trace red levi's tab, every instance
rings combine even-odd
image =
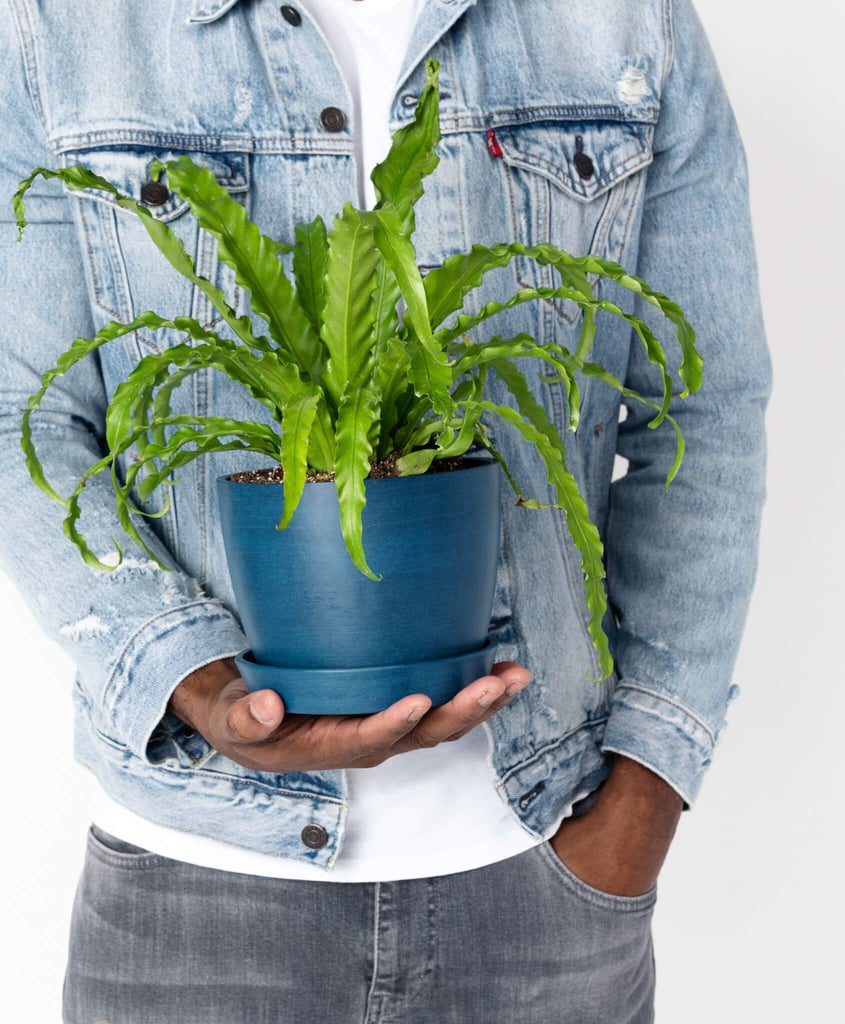
[[[492,128],[487,131],[487,146],[491,156],[495,158],[501,158],[503,154],[493,129]]]

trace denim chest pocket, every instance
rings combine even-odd
[[[505,165],[513,237],[537,243],[547,241],[577,256],[592,253],[620,262],[641,201],[643,176],[640,172],[650,164],[652,127],[648,123],[587,120],[534,123],[495,129],[495,137]],[[524,287],[550,287],[557,283],[550,267],[541,267],[531,260],[518,258],[515,269],[519,284]],[[553,303],[557,314],[571,326],[578,320],[578,307],[568,300]]]
[[[189,315],[208,327],[219,317],[207,297],[171,267],[156,247],[134,213],[119,208],[114,197],[103,192],[73,193],[78,213],[93,309],[98,324],[110,319],[126,322],[149,308],[166,317]],[[171,150],[129,149],[102,149],[68,153],[67,163],[80,163],[115,185],[119,191],[143,204],[156,220],[167,224],[185,247],[200,274],[224,289],[230,303],[239,311],[240,299],[230,270],[218,263],[214,239],[199,228],[189,212],[189,204],[167,188],[166,175],[156,182],[153,177],[153,165],[181,155]],[[138,359],[182,340],[182,334],[165,330],[156,332],[140,332],[120,343],[107,346],[102,352],[104,374],[119,380]],[[189,154],[196,164],[211,170],[220,184],[241,201],[246,202],[249,190],[249,171],[247,155],[194,152]]]

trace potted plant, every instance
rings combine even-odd
[[[25,225],[24,195],[37,177],[59,178],[71,189],[104,191],[139,220],[165,258],[213,303],[226,329],[215,331],[186,316],[169,319],[147,310],[128,323],[109,322],[90,339],[77,339],[45,375],[22,420],[22,443],[32,479],[67,510],[63,530],[91,567],[109,569],[88,546],[79,527],[81,493],[90,476],[110,472],[120,524],[131,539],[155,559],[132,519],[154,492],[190,461],[212,451],[256,452],[277,466],[274,485],[222,480],[220,493],[227,552],[238,608],[253,648],[239,659],[249,686],[278,688],[290,711],[354,713],[376,710],[407,692],[428,692],[437,703],[489,668],[494,654],[486,645],[498,550],[499,466],[525,509],[549,507],[523,494],[487,431],[492,417],[510,426],[540,455],[582,563],[590,632],[604,678],[613,665],[602,621],[607,609],[601,539],[567,465],[563,438],[533,395],[522,368],[530,360],[566,388],[570,427],[576,428],[580,409],[579,378],[593,378],[654,409],[653,427],[667,420],[677,432],[676,456],[666,481],[671,483],[683,456],[683,436],[669,413],[673,384],[662,345],[644,321],[595,295],[588,276],[606,276],[659,309],[672,323],[682,357],[678,371],[683,397],[701,385],[701,362],[693,331],[676,304],[615,264],[592,256],[574,257],[549,244],[479,246],[448,258],[422,278],[412,240],[423,179],[436,168],[439,131],[437,64],[431,60],[413,121],[395,134],[389,154],[372,174],[378,202],[371,212],[346,205],[329,230],[320,218],[297,227],[290,247],[266,237],[212,175],[183,156],[156,167],[218,245],[218,255],[251,298],[251,316],[238,315],[221,289],[201,275],[173,231],[138,202],[82,166],[35,171],[21,184],[14,199],[20,232]],[[101,347],[138,329],[181,331],[186,341],[142,358],[116,390],[106,413],[106,452],[66,498],[46,480],[29,424],[51,382]],[[631,391],[591,357],[598,312],[624,317],[638,335],[663,382],[663,400],[657,404]],[[519,303],[571,299],[581,310],[580,337],[574,351],[524,335],[478,337],[478,327]],[[193,374],[208,368],[227,374],[270,413],[253,421],[171,414],[172,392]],[[554,268],[557,286],[521,290],[466,313],[466,298],[492,270],[505,266],[517,256]],[[494,403],[484,389],[488,373],[496,375],[510,393],[512,404]],[[388,665],[372,660],[386,647]],[[293,281],[282,265],[290,253]]]

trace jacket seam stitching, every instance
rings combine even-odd
[[[222,152],[231,151],[249,154],[266,152],[297,153],[305,152],[322,154],[347,156],[353,153],[352,139],[343,138],[333,142],[320,136],[303,134],[280,134],[263,137],[240,134],[203,134],[131,128],[113,128],[75,134],[58,135],[50,141],[57,153],[61,154],[84,149],[105,148],[115,144],[177,148],[195,146],[207,152]],[[277,149],[283,143],[289,144],[287,149]]]
[[[621,681],[618,685],[616,695],[622,695],[622,691],[639,693],[666,704],[680,712],[704,731],[714,745],[716,741],[715,733],[708,723],[681,702],[663,693],[653,691],[646,687]],[[645,713],[656,715],[655,711],[640,708],[636,709]]]
[[[580,725],[562,736],[533,752],[530,757],[526,758],[513,766],[503,775],[499,778],[498,787],[503,787],[525,769],[541,761],[550,754],[558,750],[580,734],[592,732],[605,725],[610,715],[604,714]]]
[[[228,772],[207,768],[203,765],[186,767],[179,765],[169,765],[164,761],[153,764],[139,757],[145,768],[170,775],[191,778],[202,778],[204,785],[209,782],[225,784],[229,786],[260,790],[268,795],[298,800],[305,797],[322,804],[330,804],[342,808],[344,804],[343,798],[315,792],[307,789],[292,789],[264,781],[258,777],[258,772],[244,777]],[[93,730],[97,738],[118,755],[124,757],[128,754],[134,759],[138,757],[132,750],[93,725]],[[212,747],[208,755],[219,755],[219,751]]]
[[[441,129],[445,131],[475,128],[480,131],[493,127],[519,126],[545,120],[579,120],[601,118],[628,124],[654,124],[658,114],[658,107],[647,107],[635,117],[613,104],[587,104],[577,105],[560,104],[520,107],[508,106],[491,110],[479,115],[468,113],[443,113],[441,117]]]
[[[47,132],[46,116],[42,98],[42,92],[38,80],[38,64],[36,55],[35,40],[29,16],[20,0],[10,0],[21,46],[28,90],[34,111],[46,138]]]
[[[627,749],[621,744],[610,743],[602,745],[602,753],[607,754],[615,754],[633,760],[647,768],[669,785],[682,797],[687,808],[693,805],[694,796],[678,778],[668,772],[651,759],[645,756],[639,751]],[[698,776],[700,779],[701,771],[699,768]],[[695,780],[693,780],[693,790],[695,785]]]
[[[662,16],[662,26],[664,34],[665,48],[665,53],[661,92],[664,90],[675,61],[674,4],[675,0],[664,0]]]
[[[634,185],[630,199],[621,238],[619,251],[618,262],[622,263],[630,237],[631,224],[636,210],[640,210],[640,217],[642,217],[641,195],[644,187],[645,178],[643,174],[629,176],[626,180]]]
[[[108,700],[115,685],[118,674],[118,669],[126,657],[128,661],[121,675],[129,671],[136,658],[130,654],[132,648],[146,631],[152,628],[163,619],[173,616],[181,616],[190,609],[204,606],[207,610],[206,615],[208,619],[225,619],[229,617],[223,605],[215,601],[199,599],[180,606],[157,614],[140,625],[127,639],[114,661],[113,667],[108,676],[103,691],[101,706],[108,707]]]
[[[61,134],[49,140],[54,152],[62,154],[88,148],[101,148],[116,144],[182,147],[197,146],[209,151],[256,153],[276,152],[309,153],[349,156],[353,153],[352,139],[346,137],[333,141],[315,134],[295,133],[261,136],[238,134],[203,134],[180,132],[166,132],[132,128],[99,130],[71,135]],[[585,105],[580,107],[552,106],[516,110],[505,109],[482,115],[444,114],[441,118],[441,130],[444,135],[467,131],[485,132],[490,128],[516,126],[550,120],[572,121],[577,120],[603,119],[628,124],[653,125],[657,123],[657,111],[633,118],[612,105]]]

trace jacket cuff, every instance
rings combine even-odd
[[[688,808],[698,795],[704,775],[711,761],[717,737],[708,725],[672,697],[655,693],[636,681],[627,680],[618,685],[602,743],[603,752],[620,754],[637,761],[657,774],[680,794]]]
[[[113,735],[136,755],[147,760],[147,749],[151,736],[165,714],[168,702],[177,685],[190,673],[216,660],[235,656],[249,646],[238,622],[221,603],[204,599],[165,612],[149,620],[131,636],[114,664],[103,693],[103,712],[112,725]]]

